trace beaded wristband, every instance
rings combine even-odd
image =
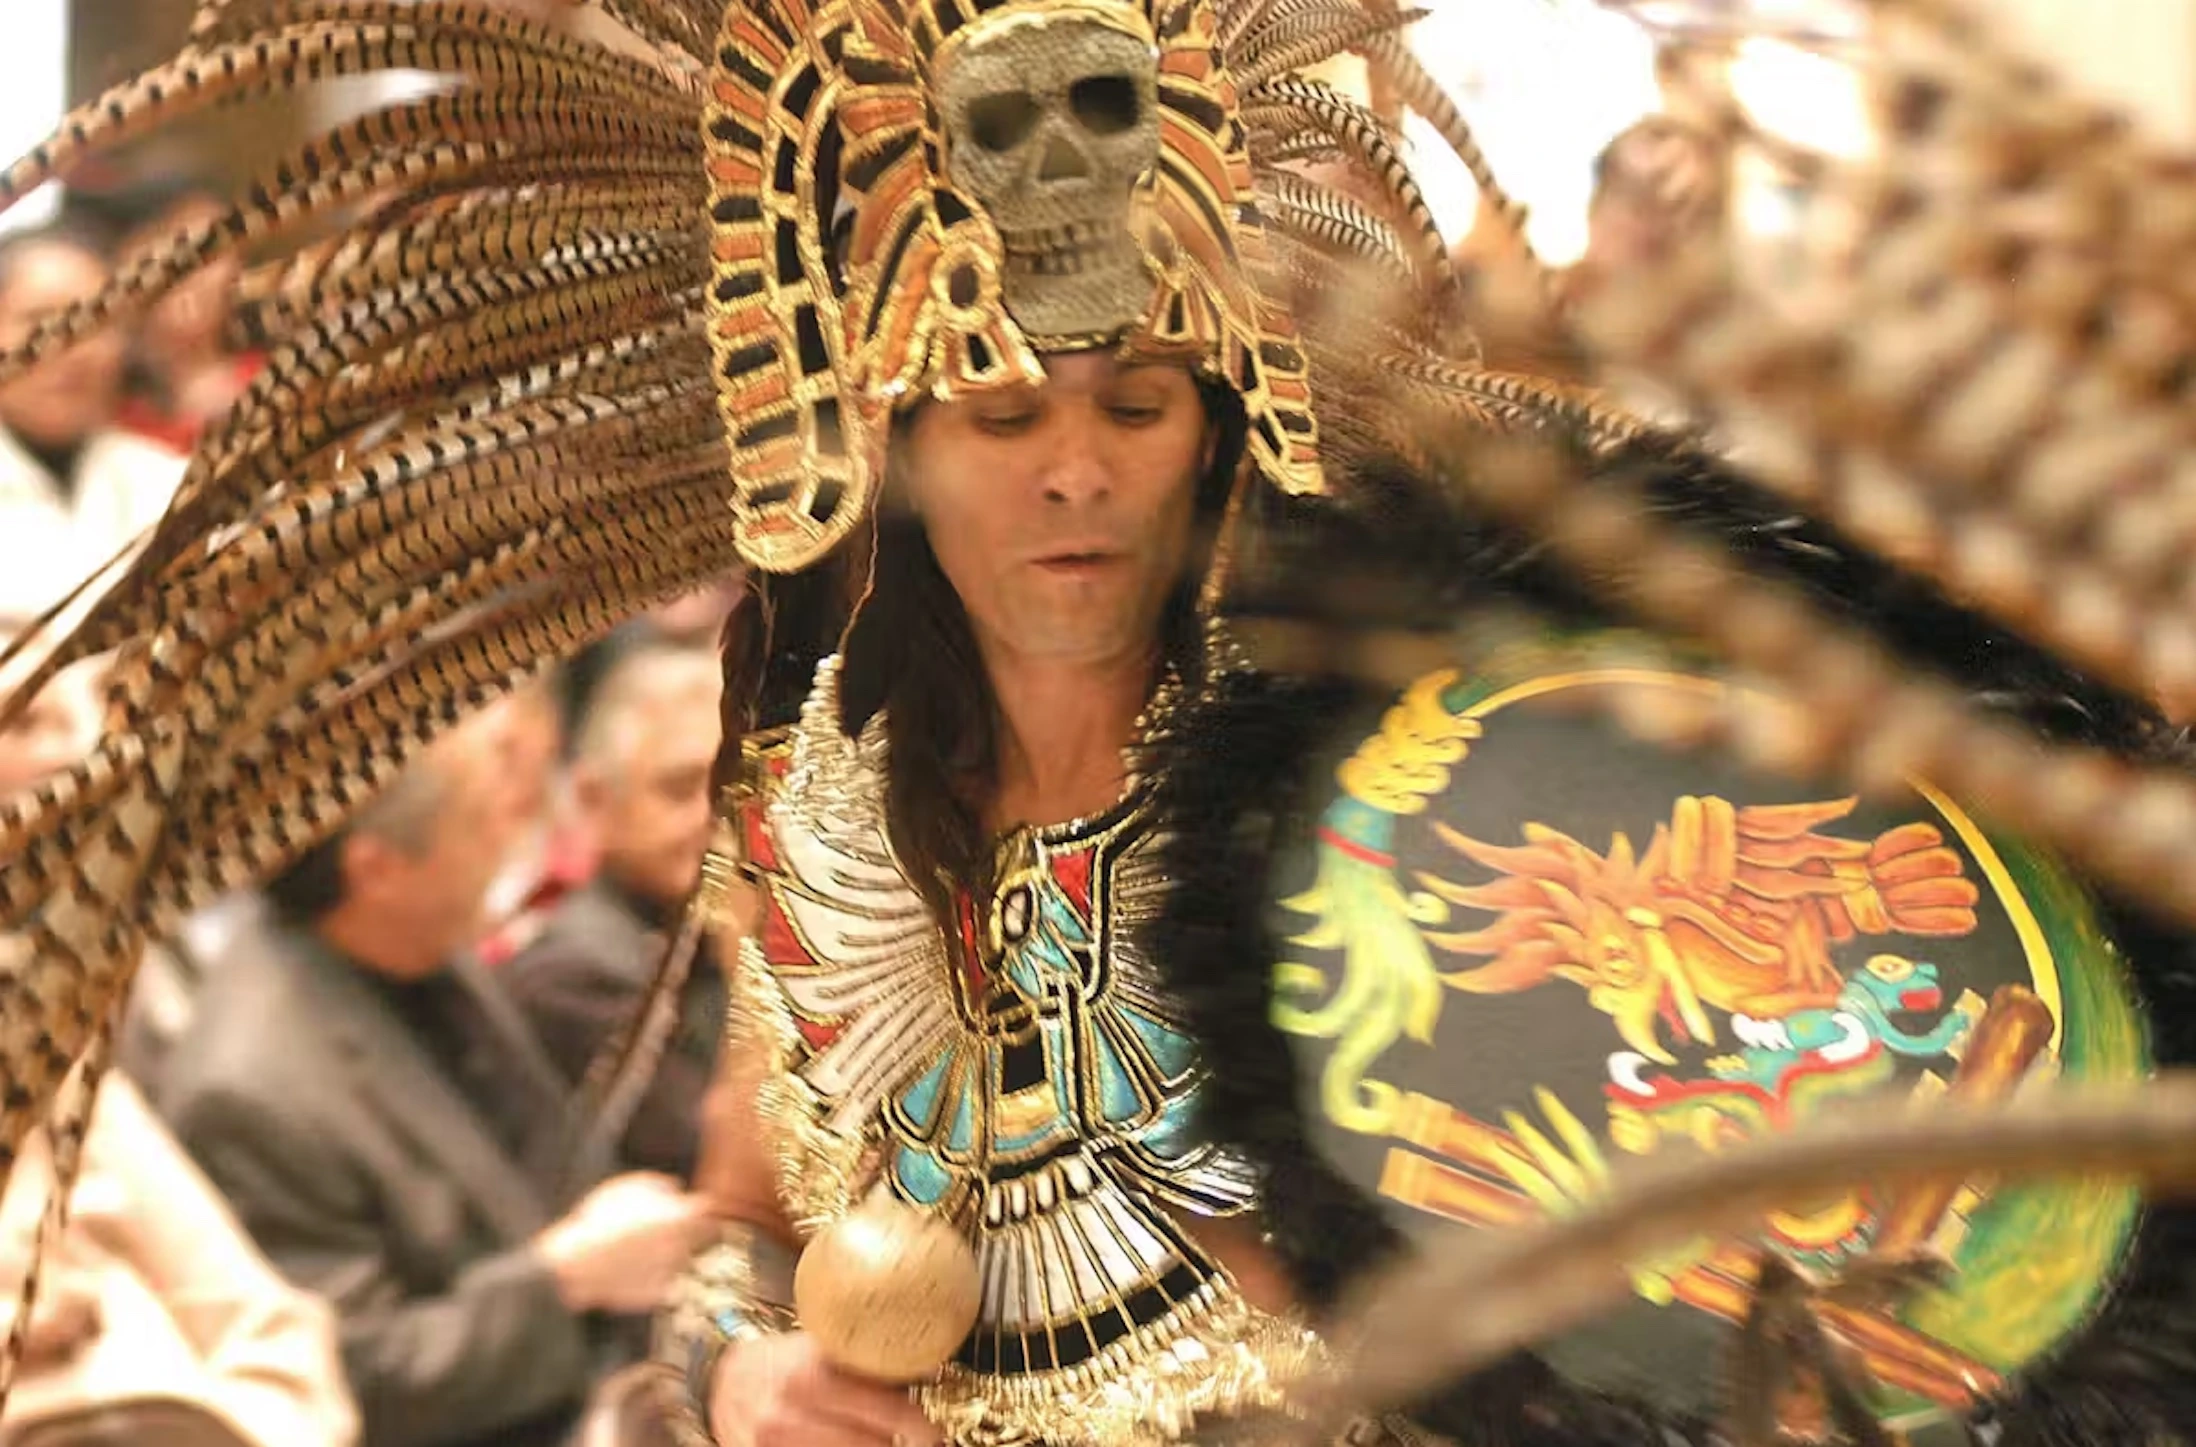
[[[699,1252],[674,1287],[658,1326],[656,1358],[678,1370],[685,1387],[671,1427],[680,1447],[712,1447],[708,1410],[717,1363],[733,1343],[792,1330],[796,1320],[789,1302],[775,1297],[759,1282],[758,1255],[781,1255],[782,1249],[743,1223],[727,1224],[720,1240]]]

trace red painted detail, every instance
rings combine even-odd
[[[969,1001],[983,1000],[987,977],[979,948],[973,900],[964,893],[957,898],[957,916],[962,947],[959,952],[965,990]]]
[[[1653,1093],[1645,1097],[1609,1082],[1603,1086],[1606,1099],[1638,1108],[1643,1106],[1660,1107],[1690,1100],[1729,1096],[1748,1097],[1761,1105],[1773,1125],[1789,1125],[1792,1092],[1799,1083],[1807,1078],[1844,1074],[1868,1063],[1884,1051],[1880,1042],[1872,1042],[1867,1052],[1846,1062],[1831,1062],[1812,1050],[1783,1070],[1774,1093],[1750,1081],[1709,1079],[1683,1081],[1662,1075],[1649,1080]]]
[[[741,822],[742,846],[746,859],[757,869],[770,873],[782,872],[772,836],[765,823],[763,810],[758,804],[743,808]]]
[[[1323,827],[1317,832],[1321,842],[1335,848],[1353,858],[1385,869],[1394,867],[1397,861],[1394,855],[1373,849],[1351,840],[1328,828]]]
[[[1094,850],[1083,849],[1053,856],[1050,861],[1051,871],[1055,880],[1074,904],[1082,917],[1087,920],[1091,917]]]
[[[766,961],[773,965],[808,965],[816,963],[802,945],[780,907],[772,902],[762,912],[761,936],[760,943]]]

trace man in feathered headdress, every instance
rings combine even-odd
[[[459,77],[308,150],[219,224],[192,228],[50,325],[15,360],[64,341],[209,257],[302,216],[372,199],[377,209],[267,291],[281,341],[246,401],[202,445],[176,507],[62,652],[118,647],[117,728],[6,832],[0,923],[39,930],[2,1125],[15,1135],[52,1094],[144,937],[223,886],[265,876],[356,809],[397,760],[542,661],[742,563],[755,593],[730,635],[723,833],[655,1001],[674,998],[695,935],[743,919],[723,1085],[704,1174],[727,1220],[664,1329],[687,1428],[725,1444],[911,1441],[1137,1447],[1180,1440],[1260,1440],[1330,1348],[1323,1315],[1399,1239],[1373,1201],[1434,1198],[1352,1164],[1350,1135],[1408,1144],[1452,1214],[1489,1225],[1567,1209],[1592,1191],[1603,1144],[1565,1106],[1496,1136],[1451,1087],[1507,1036],[1491,1013],[1432,1076],[1391,1079],[1398,1042],[1434,1046],[1447,991],[1613,1020],[1608,1121],[1623,1145],[1693,1128],[1719,1144],[1924,1060],[1940,1088],[1998,1090],[2054,1036],[2020,995],[1948,1022],[1897,1019],[1958,963],[1886,933],[1933,941],[1967,922],[1985,851],[1948,811],[1839,835],[1836,802],[1732,797],[1642,765],[1596,787],[1583,824],[1546,822],[1565,758],[1525,754],[1487,818],[1450,810],[1519,695],[1561,692],[1578,670],[1559,649],[1410,679],[1360,750],[1329,747],[1360,698],[1319,655],[1524,613],[1574,633],[1618,621],[1698,635],[1779,681],[1822,680],[1812,713],[1777,716],[1784,761],[1953,776],[2116,879],[2154,884],[2179,836],[2161,827],[2131,850],[2026,780],[2114,797],[2089,774],[2006,768],[2007,744],[1935,693],[1901,693],[1824,613],[2048,724],[2060,699],[2123,756],[2164,756],[2166,732],[2135,693],[2115,693],[1690,450],[1533,378],[1489,372],[1453,323],[1460,301],[1443,240],[1380,117],[1297,73],[1351,46],[1387,67],[1399,97],[1476,158],[1457,113],[1373,8],[1247,0],[613,0],[649,60],[464,4],[207,3],[189,50],[103,101],[10,175],[12,192],[107,137],[242,87],[326,70],[410,66]],[[1698,1428],[1686,1413],[1522,1356],[1409,1414],[1347,1429],[1362,1441],[1629,1442]],[[1613,289],[1586,326],[1685,382],[1730,381],[1726,351],[1682,350],[1697,313],[1747,341],[1707,255]],[[2063,1401],[2108,1382],[2115,1409],[2149,1429],[2176,1399],[2127,1355],[2057,1378],[1973,1377],[1975,1392],[2051,1440]],[[876,1305],[858,1258],[864,1221],[972,1274],[937,1288],[966,1316]],[[2062,1069],[2076,1000],[2117,1026],[2141,1018],[2105,980],[2109,951],[2045,953]],[[2077,890],[2046,866],[2009,879],[1993,927],[2072,938]],[[1664,1298],[1726,1319],[1748,1286],[1721,1260],[1670,1262]],[[1874,1337],[1945,1412],[1942,1332]],[[1846,1375],[1774,1395],[1847,1426]],[[1239,656],[1229,641],[1281,621],[1312,654]],[[1316,840],[1316,877],[1275,898],[1292,837]],[[1827,1241],[1825,1262],[1864,1255],[1895,1211]],[[1303,837],[1284,828],[1327,772],[1342,786]],[[1345,193],[1291,164],[1341,161],[1367,184]],[[1312,919],[1281,960],[1268,905]],[[1797,580],[1837,606],[1810,613],[1762,583]],[[831,1321],[795,1300],[796,1252]]]

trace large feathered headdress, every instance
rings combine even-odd
[[[1261,472],[1294,491],[1319,486],[1306,363],[1285,308],[1261,289],[1271,284],[1235,87],[1217,54],[1209,8],[1071,0],[879,4],[763,5],[735,13],[722,32],[707,117],[714,273],[710,324],[738,493],[742,553],[770,570],[805,566],[861,519],[879,476],[890,413],[920,398],[1044,380],[1039,351],[1106,344],[1195,362],[1240,390],[1250,414],[1250,447]]]
[[[1525,525],[1640,617],[1707,640],[1809,703],[1782,738],[1790,754],[1875,774],[1926,773],[2118,880],[2184,907],[2196,868],[2196,790],[1993,729],[1703,541],[1673,534],[1616,475],[1584,480],[1557,464],[1637,429],[1534,380],[1483,372],[1455,322],[1460,286],[1387,120],[1301,72],[1339,50],[1359,49],[1492,186],[1458,114],[1395,35],[1408,16],[1367,0],[598,0],[633,44],[609,47],[460,0],[203,0],[181,55],[82,107],[0,181],[0,206],[185,112],[334,75],[427,69],[449,84],[346,124],[296,151],[218,218],[180,231],[0,358],[0,379],[143,307],[201,264],[308,223],[336,223],[334,238],[284,262],[258,303],[269,365],[199,447],[169,513],[39,671],[114,652],[112,723],[91,759],[27,797],[0,802],[0,972],[0,1165],[105,1035],[142,944],[215,895],[269,874],[334,829],[428,739],[550,658],[737,565],[798,569],[855,528],[872,498],[889,414],[920,397],[1035,378],[1043,349],[1092,344],[1189,359],[1244,395],[1258,474],[1289,491],[1336,490],[1391,458]],[[1997,53],[1938,0],[1884,0],[1891,147],[1866,169],[1782,155],[1806,189],[1861,220],[1856,248],[1759,283],[1710,246],[1617,279],[1581,326],[1607,360],[1641,364],[1756,442],[1765,479],[2112,680],[2183,707],[2196,692],[2196,635],[2174,599],[2190,529],[2178,484],[2189,408],[2186,167]],[[1704,106],[1734,140],[1765,142],[1712,86]],[[1565,455],[1487,451],[1489,438],[1560,437]],[[1337,164],[1360,185],[1321,186],[1297,162]]]
[[[1378,45],[1428,106],[1439,92],[1389,36],[1403,17],[1328,3],[889,0],[605,0],[624,43],[607,47],[485,4],[443,0],[204,0],[181,55],[80,108],[0,181],[0,206],[187,112],[335,75],[428,70],[446,83],[312,140],[217,217],[176,232],[0,358],[0,378],[143,308],[200,265],[311,224],[336,231],[261,279],[256,307],[269,361],[242,400],[202,438],[168,514],[14,698],[76,659],[114,654],[113,717],[92,758],[26,797],[0,802],[0,931],[26,958],[6,973],[0,1158],[44,1113],[64,1072],[102,1037],[142,944],[211,897],[270,874],[333,830],[419,747],[473,707],[639,610],[748,564],[779,571],[812,562],[864,516],[890,412],[922,397],[1039,378],[1042,349],[1103,344],[1190,361],[1245,397],[1258,473],[1287,490],[1317,490],[1323,473],[1309,377],[1323,353],[1289,321],[1289,297],[1335,287],[1358,258],[1429,299],[1454,291],[1438,232],[1381,119],[1297,71],[1354,44]],[[1449,383],[1477,379],[1393,286],[1397,356]],[[1285,168],[1313,153],[1355,160],[1380,204],[1332,193]],[[1532,387],[1494,380],[1486,396],[1518,417]]]

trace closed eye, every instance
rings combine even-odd
[[[1018,411],[992,414],[979,413],[975,419],[975,425],[978,431],[990,436],[1001,437],[1019,436],[1029,431],[1037,419],[1035,411]]]

